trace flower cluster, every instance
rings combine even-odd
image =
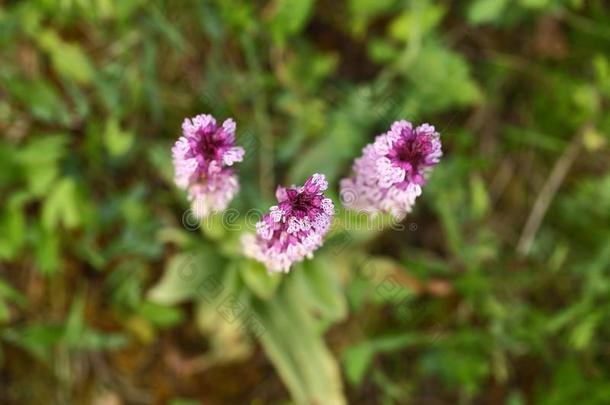
[[[313,254],[323,243],[323,239],[329,228],[334,214],[334,206],[332,201],[322,194],[329,186],[323,174],[313,174],[302,187],[278,188],[275,194],[279,204],[271,207],[269,212],[256,225],[256,235],[245,235],[243,239],[244,250],[246,255],[264,263],[270,272],[287,272],[293,263],[302,261],[306,257],[311,258]]]
[[[376,137],[374,143],[367,145],[363,150],[363,155],[355,161],[353,166],[354,176],[341,181],[341,196],[344,204],[349,208],[365,211],[371,213],[382,212],[391,213],[395,218],[400,220],[411,211],[416,199],[422,193],[422,187],[426,182],[426,177],[429,170],[438,163],[442,154],[439,134],[434,127],[428,124],[424,124],[414,128],[410,122],[402,120],[394,122],[389,131]]]
[[[179,138],[172,149],[173,159],[175,170],[175,182],[178,187],[187,191],[194,213],[198,217],[203,217],[213,212],[224,210],[239,190],[238,180],[231,167],[235,163],[243,160],[244,149],[235,145],[235,123],[232,119],[228,119],[223,122],[222,126],[218,126],[214,117],[206,114],[202,114],[190,119],[185,119],[182,125],[183,136]]]
[[[374,214],[380,212],[390,213],[399,221],[411,210],[425,183],[428,173],[438,162],[442,155],[440,137],[433,126],[424,124],[414,128],[409,121],[394,121],[389,131],[376,137],[375,141],[364,148],[362,156],[354,161],[353,168],[354,175],[341,181],[341,199],[346,207]],[[311,257],[322,244],[334,214],[334,203],[322,193],[329,187],[324,175],[315,173],[302,186],[278,187],[276,194],[278,203],[269,210],[256,225],[256,234],[245,235],[242,240],[245,255],[265,264],[269,272],[288,272],[292,264]],[[172,148],[176,185],[187,191],[196,217],[203,217],[215,211],[224,210],[238,191],[239,184],[232,167],[235,163],[243,160],[244,149],[235,145],[235,122],[229,118],[219,127],[213,116],[203,114],[184,121],[182,126],[183,134]]]

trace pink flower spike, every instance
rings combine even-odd
[[[214,117],[207,114],[200,114],[193,118],[186,118],[182,125],[183,135],[177,141],[172,149],[173,161],[175,172],[175,182],[178,187],[187,191],[195,215],[201,218],[215,212],[224,210],[234,197],[239,189],[237,177],[231,167],[237,162],[242,161],[245,153],[243,148],[235,145],[235,123],[232,119],[228,119],[223,122],[222,126],[218,126]]]
[[[269,211],[256,225],[256,235],[250,234],[244,236],[242,240],[245,255],[255,259],[264,264],[270,272],[288,272],[292,264],[312,257],[315,250],[322,246],[324,238],[330,227],[334,212],[334,205],[331,200],[322,194],[329,186],[323,174],[313,174],[301,188],[295,186],[288,188],[278,187],[276,194],[278,205],[271,207]]]
[[[363,148],[363,155],[355,160],[353,166],[354,175],[341,181],[341,194],[344,205],[349,208],[374,214],[378,212],[391,213],[396,219],[401,220],[411,211],[416,199],[421,193],[429,172],[439,161],[442,154],[440,136],[433,126],[426,124],[421,125],[413,129],[413,125],[409,121],[401,120],[393,123],[389,131],[376,137],[375,141]]]

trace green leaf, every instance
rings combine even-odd
[[[58,232],[51,232],[41,225],[36,231],[34,239],[35,241],[35,255],[38,268],[43,274],[54,274],[59,270],[60,262],[60,240]]]
[[[374,1],[366,0],[349,0],[348,7],[349,5],[349,11],[352,18],[352,22],[353,30],[358,34],[363,33],[369,22],[375,17],[388,11],[396,2],[395,0],[378,0]]]
[[[55,134],[38,137],[33,139],[23,148],[18,153],[16,159],[19,164],[23,167],[28,183],[28,190],[37,196],[45,194],[57,177],[59,173],[58,163],[67,154],[68,138],[65,134]]]
[[[362,381],[366,372],[368,369],[373,358],[377,353],[386,352],[393,352],[425,341],[425,337],[416,336],[415,334],[401,334],[397,335],[380,337],[361,343],[355,345],[349,348],[345,353],[343,359],[345,365],[347,377],[352,384],[359,385]]]
[[[45,201],[42,211],[42,223],[45,228],[50,231],[56,230],[58,225],[61,223],[68,229],[72,229],[78,226],[81,222],[81,216],[80,209],[81,205],[77,194],[76,185],[71,178],[64,178],[54,187]]]
[[[227,361],[243,359],[249,355],[252,349],[250,341],[245,335],[252,320],[252,312],[250,308],[249,293],[240,286],[237,266],[233,264],[226,267],[223,273],[210,275],[206,280],[200,291],[196,308],[196,322],[199,330],[210,338],[211,350],[209,354],[215,361]]]
[[[298,33],[303,29],[309,18],[315,0],[274,0],[275,12],[269,24],[269,28],[276,41],[282,44],[288,36]]]
[[[354,346],[348,349],[344,355],[344,360],[346,373],[348,380],[351,384],[358,385],[361,383],[368,368],[374,356],[374,352],[369,345],[359,345],[358,346]]]
[[[253,307],[257,316],[257,320],[262,326],[263,332],[258,334],[262,345],[291,394],[296,403],[304,405],[318,403],[333,405],[345,404],[346,400],[343,394],[342,384],[338,366],[334,358],[325,345],[322,336],[316,331],[315,320],[312,315],[302,304],[302,297],[291,274],[281,286],[277,294],[270,301],[259,301]]]
[[[25,296],[6,282],[0,279],[0,297],[5,298],[10,301],[14,302],[22,307],[25,306],[27,301]]]
[[[1,213],[0,222],[0,258],[10,259],[16,256],[25,243],[26,232],[26,221],[23,206],[27,199],[27,195],[18,193],[11,196],[5,208]]]
[[[368,43],[368,53],[373,61],[380,63],[387,63],[395,59],[399,54],[399,49],[394,44],[389,41],[382,39],[371,39]]]
[[[24,328],[18,329],[6,329],[2,334],[3,338],[28,352],[33,356],[39,360],[48,363],[53,359],[53,350],[50,349],[61,340],[63,329],[61,325],[52,325],[34,324]]]
[[[472,175],[471,178],[471,188],[472,210],[473,217],[476,219],[480,219],[484,217],[488,211],[490,203],[486,188],[482,178],[478,175]]]
[[[184,314],[179,308],[162,305],[152,302],[143,302],[138,309],[138,313],[143,317],[160,327],[170,327],[179,323],[184,319]]]
[[[59,37],[55,31],[50,30],[46,30],[38,33],[36,37],[41,48],[47,52],[50,56],[55,70],[61,75],[80,84],[86,84],[90,82],[94,74],[93,68],[87,56],[78,45],[66,42]]]
[[[478,24],[494,22],[500,19],[503,14],[508,2],[507,0],[473,0],[469,6],[467,16],[469,21],[474,24]]]
[[[104,144],[110,155],[117,157],[124,155],[130,148],[134,140],[134,134],[131,132],[122,130],[117,120],[111,117],[106,123],[106,127],[104,133]]]
[[[404,12],[393,20],[389,28],[390,36],[395,39],[407,42],[414,38],[420,38],[433,29],[441,20],[445,13],[445,7],[438,5],[424,7],[424,10],[416,10]]]
[[[161,279],[148,293],[148,297],[153,303],[168,305],[176,304],[197,296],[199,290],[204,284],[207,276],[214,271],[223,267],[220,259],[211,248],[206,247],[196,254],[190,253],[178,254],[169,259],[163,275]]]
[[[347,315],[347,305],[344,294],[342,290],[337,271],[338,266],[327,256],[320,255],[311,260],[306,261],[300,266],[294,270],[294,281],[303,300],[309,303],[309,306],[326,318],[334,321],[342,319]]]
[[[65,324],[62,337],[60,343],[66,348],[72,350],[81,350],[90,351],[115,349],[123,347],[127,342],[127,338],[120,334],[107,334],[96,331],[90,328],[85,321],[85,301],[83,293],[76,296],[73,302]]]
[[[24,80],[16,78],[8,81],[7,86],[11,94],[28,108],[34,118],[46,122],[57,122],[63,124],[69,123],[70,119],[70,114],[62,98],[54,86],[48,81],[42,79]]]
[[[273,296],[282,278],[282,274],[273,274],[268,272],[262,264],[254,260],[242,260],[239,266],[240,275],[246,285],[255,295],[261,299],[266,300]]]
[[[601,317],[599,313],[590,314],[580,321],[576,327],[572,331],[570,336],[570,340],[572,344],[576,350],[581,350],[585,349],[589,346],[599,322]]]
[[[109,333],[102,333],[88,328],[83,330],[81,337],[77,343],[71,348],[73,349],[85,351],[104,351],[121,349],[127,345],[129,341],[127,337],[121,334]]]
[[[405,103],[412,103],[423,112],[437,112],[445,110],[451,107],[462,107],[474,104],[482,99],[482,94],[478,85],[471,76],[469,64],[462,54],[455,52],[444,46],[433,44],[423,46],[414,62],[401,66],[407,69],[407,74],[412,85],[409,92],[405,94]]]
[[[85,301],[83,295],[79,294],[74,299],[67,318],[62,339],[67,346],[70,347],[76,346],[79,342],[82,336],[82,334],[85,328],[84,317],[84,311]]]

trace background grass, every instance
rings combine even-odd
[[[37,0],[0,2],[0,402],[26,404],[237,403],[470,404],[605,404],[610,396],[610,162],[610,9],[607,2],[577,0],[367,1],[294,0],[246,1]],[[441,133],[445,155],[402,230],[367,230],[360,218],[336,225],[325,247],[287,277],[270,279],[259,266],[242,258],[238,242],[248,209],[269,207],[276,184],[302,183],[311,172],[325,172],[331,183],[330,196],[338,203],[337,185],[363,146],[399,118],[434,124]],[[228,219],[216,217],[200,225],[188,216],[186,197],[173,186],[170,147],[179,135],[182,118],[204,112],[237,119],[239,141],[249,154],[238,169],[242,188]]]

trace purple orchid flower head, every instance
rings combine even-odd
[[[244,236],[242,242],[246,256],[253,258],[264,264],[270,272],[288,272],[292,264],[313,257],[313,252],[322,246],[324,238],[330,227],[334,212],[334,205],[331,199],[325,197],[323,192],[329,187],[324,175],[316,173],[306,180],[304,185],[300,187],[293,186],[289,188],[278,187],[276,193],[278,204],[269,208],[269,213],[265,214],[256,225],[256,235],[250,234]]]
[[[202,218],[213,212],[224,210],[235,196],[239,189],[239,183],[232,167],[234,163],[242,161],[245,152],[243,148],[235,145],[235,135],[236,123],[231,119],[225,120],[221,126],[217,125],[215,118],[211,115],[201,114],[191,119],[186,118],[182,125],[183,136],[180,137],[172,148],[173,162],[175,170],[175,182],[178,187],[187,191],[195,216]]]
[[[403,219],[407,213],[411,211],[416,199],[421,193],[429,172],[439,161],[442,154],[440,136],[432,125],[424,124],[414,128],[410,122],[403,120],[393,123],[389,131],[376,137],[375,141],[364,148],[362,157],[356,159],[353,165],[354,176],[341,180],[341,198],[345,206],[349,208],[374,214],[380,212],[389,213],[399,220]]]

